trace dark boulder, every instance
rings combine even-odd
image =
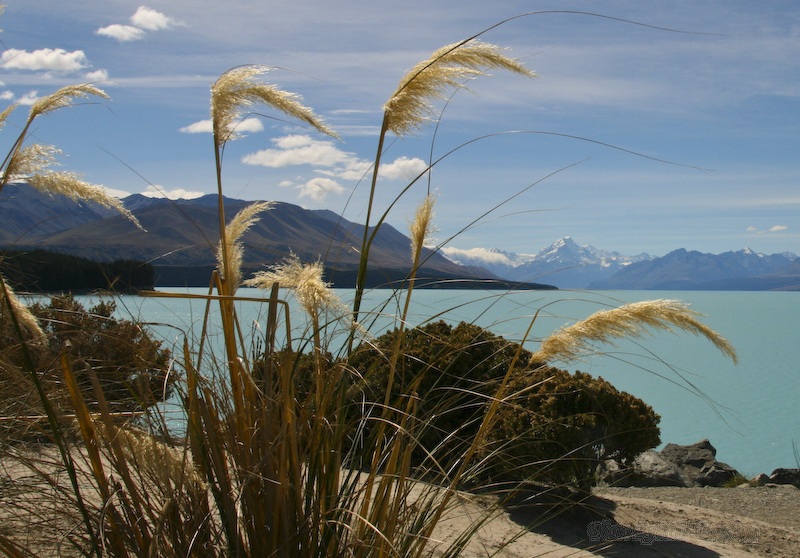
[[[791,484],[799,488],[800,488],[800,469],[796,468],[779,468],[774,470],[770,476],[768,482],[776,484]]]
[[[733,467],[716,460],[716,450],[708,440],[703,440],[694,444],[688,445],[667,444],[661,451],[649,450],[639,455],[630,466],[626,467],[616,462],[607,462],[598,471],[598,485],[647,487],[664,486],[683,486],[687,487],[700,486],[722,486],[740,475]]]

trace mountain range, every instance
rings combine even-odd
[[[439,252],[428,251],[420,273],[423,285],[444,287],[527,288],[697,290],[800,290],[800,261],[794,253],[760,254],[748,249],[713,255],[680,248],[658,258],[645,253],[629,256],[576,243],[571,237],[565,237],[534,254],[518,254],[497,249],[462,250],[446,247]],[[218,240],[217,196],[209,195],[190,200],[170,200],[133,194],[122,201],[148,232],[141,231],[118,213],[91,203],[76,203],[62,196],[48,196],[24,185],[7,185],[0,196],[0,248],[41,249],[103,261],[132,259],[150,262],[156,270],[156,285],[207,286]],[[304,261],[321,260],[325,266],[325,278],[339,288],[354,285],[364,227],[327,210],[310,210],[288,203],[277,203],[242,237],[245,245],[244,275],[278,262],[292,253]],[[410,264],[410,239],[387,224],[382,225],[371,249],[369,287],[396,285],[408,276]],[[227,220],[252,201],[225,198]]]
[[[634,256],[628,256],[595,248],[588,245],[579,246],[571,237],[564,237],[535,254],[517,254],[496,249],[488,250],[479,249],[463,250],[445,247],[441,251],[446,257],[459,264],[468,266],[483,267],[499,277],[515,281],[543,281],[564,288],[582,289],[595,282],[608,279],[631,264],[639,262],[653,260],[652,256],[644,253]]]
[[[465,265],[484,267],[499,276],[512,280],[530,280],[545,281],[560,288],[603,290],[800,290],[800,261],[794,253],[789,252],[769,255],[757,253],[749,249],[713,254],[677,249],[660,258],[644,254],[629,256],[597,249],[589,245],[579,246],[571,237],[565,237],[535,254],[524,255],[496,250],[460,250],[452,248],[443,248],[443,253],[453,261]]]
[[[156,285],[207,286],[215,263],[215,248],[218,242],[217,195],[209,195],[189,200],[170,200],[133,194],[122,201],[147,231],[142,231],[118,213],[89,202],[74,202],[63,196],[47,196],[25,185],[5,186],[0,198],[0,247],[18,250],[41,249],[102,261],[133,259],[152,263],[156,272]],[[321,260],[325,267],[325,278],[335,286],[350,287],[354,285],[364,227],[346,220],[328,210],[314,211],[286,203],[276,203],[244,236],[243,276],[280,261],[293,253],[303,261]],[[372,245],[370,255],[370,273],[366,283],[371,287],[398,284],[409,274],[410,260],[410,239],[390,226],[382,225]],[[498,288],[553,288],[549,285],[535,284],[517,285],[501,279],[484,269],[457,265],[438,253],[428,251],[420,271],[420,286],[457,286],[462,287],[494,285]],[[227,221],[252,202],[227,198],[224,202]]]

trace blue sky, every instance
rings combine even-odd
[[[374,158],[382,107],[406,70],[439,47],[463,39],[507,17],[533,10],[583,10],[681,31],[665,31],[588,15],[547,13],[516,19],[485,34],[482,39],[505,47],[539,75],[534,80],[500,73],[475,80],[448,103],[435,136],[433,124],[413,136],[391,140],[376,203],[382,211],[428,161],[461,146],[434,167],[429,183],[436,193],[437,239],[459,249],[482,247],[532,254],[564,235],[605,250],[662,255],[678,247],[716,253],[748,247],[765,253],[800,250],[800,3],[795,1],[505,1],[488,3],[484,0],[312,1],[101,0],[6,0],[1,26],[0,107],[12,102],[25,104],[66,84],[91,81],[107,91],[112,100],[50,114],[38,122],[35,139],[62,148],[64,168],[81,172],[86,180],[124,194],[154,190],[185,195],[214,192],[212,140],[207,131],[209,87],[219,74],[236,65],[256,63],[274,67],[263,79],[299,95],[343,137],[340,142],[268,115],[247,122],[247,136],[227,146],[223,176],[227,195],[240,198],[280,200],[315,209],[330,209],[355,221],[363,221],[369,182],[358,180]],[[388,221],[403,231],[429,185],[424,181],[414,185],[391,212]],[[485,212],[513,197],[507,203],[462,232]],[[13,120],[0,136],[7,143],[13,136]]]

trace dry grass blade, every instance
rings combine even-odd
[[[589,317],[570,326],[562,328],[543,340],[540,348],[531,358],[531,362],[547,362],[557,359],[565,361],[577,359],[595,343],[613,343],[613,340],[628,337],[642,337],[647,328],[671,331],[675,328],[705,337],[727,356],[737,363],[737,356],[734,348],[726,339],[698,320],[700,314],[690,309],[687,304],[676,300],[662,299],[625,304],[617,308],[597,312]]]
[[[242,117],[244,110],[258,103],[267,105],[308,124],[324,134],[334,137],[338,137],[311,109],[303,105],[299,95],[284,91],[271,84],[260,83],[257,79],[260,75],[266,73],[268,69],[263,66],[253,65],[234,68],[221,75],[211,88],[211,113],[214,133],[218,147],[235,137],[235,122]]]
[[[433,110],[430,101],[434,98],[443,98],[445,89],[461,87],[464,81],[475,76],[486,75],[486,69],[501,69],[529,77],[536,75],[518,62],[504,55],[498,46],[475,40],[464,43],[458,43],[446,46],[434,52],[431,57],[419,63],[405,74],[396,90],[384,107],[387,129],[398,135],[403,135],[421,126]]]

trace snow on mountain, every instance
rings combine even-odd
[[[590,283],[608,278],[631,263],[653,259],[647,254],[629,256],[598,249],[588,245],[579,245],[570,237],[563,237],[536,254],[517,254],[496,249],[475,248],[468,250],[462,250],[455,248],[445,248],[441,251],[448,259],[461,265],[470,265],[482,267],[505,279],[522,282],[535,281],[543,281],[561,288],[586,288]]]

